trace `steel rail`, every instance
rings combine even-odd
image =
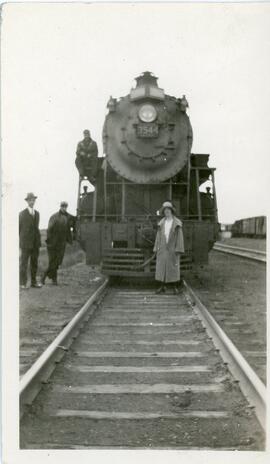
[[[79,311],[64,328],[47,348],[34,363],[31,367],[23,376],[20,381],[19,387],[20,407],[20,418],[23,416],[26,406],[31,404],[41,389],[43,384],[47,383],[48,379],[54,370],[57,363],[59,363],[73,341],[77,336],[81,328],[84,324],[95,312],[95,307],[91,308],[94,303],[104,294],[109,282],[108,277],[103,283],[93,294],[82,307]]]
[[[214,250],[217,251],[230,254],[255,261],[266,263],[266,252],[258,250],[250,249],[247,248],[228,245],[218,242],[216,242],[213,247]]]
[[[237,250],[253,252],[257,254],[260,254],[264,256],[266,255],[266,252],[264,251],[259,250],[255,249],[245,248],[247,247],[242,247],[234,245],[230,245],[220,242],[216,242],[216,245],[222,246],[231,249],[237,249]]]
[[[255,408],[255,413],[259,422],[265,431],[266,425],[266,387],[236,347],[233,343],[221,328],[216,321],[191,288],[184,280],[185,293],[188,300],[194,303],[194,310],[202,322],[208,334],[212,339],[214,344],[219,351],[222,359],[227,365],[235,380],[239,383],[239,387],[251,406]]]

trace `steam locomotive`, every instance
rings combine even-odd
[[[165,94],[164,90],[158,86],[158,79],[151,72],[145,72],[136,79],[136,85],[129,94],[118,99],[110,97],[107,106],[108,110],[103,129],[103,144],[105,157],[97,159],[93,192],[88,192],[84,184],[88,182],[89,176],[80,175],[78,192],[77,213],[77,236],[86,254],[87,262],[93,264],[101,263],[103,272],[108,275],[153,277],[155,268],[155,257],[152,252],[157,228],[159,209],[162,203],[167,200],[172,201],[183,224],[185,247],[185,253],[181,260],[181,270],[189,270],[195,265],[202,265],[208,262],[208,254],[218,236],[217,206],[214,174],[215,168],[208,167],[209,154],[191,154],[193,136],[191,124],[187,113],[188,103],[185,95],[179,98]]]

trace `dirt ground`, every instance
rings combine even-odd
[[[58,277],[59,285],[55,286],[50,283],[50,279],[41,289],[35,289],[31,288],[20,292],[20,372],[22,375],[26,371],[53,340],[61,330],[73,317],[96,289],[100,286],[104,279],[98,268],[91,267],[81,262],[76,264],[61,268]],[[65,266],[79,257],[75,253],[75,256],[66,256]]]
[[[187,279],[196,291],[201,300],[217,320],[223,329],[232,340],[261,378],[265,381],[266,333],[266,265],[231,255],[212,251],[209,257],[209,266],[199,270]],[[265,244],[265,240],[247,239],[231,239],[225,241],[233,244],[261,250]]]

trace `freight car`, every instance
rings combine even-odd
[[[102,263],[102,269],[105,274],[117,276],[154,276],[155,260],[153,249],[158,219],[158,211],[162,203],[166,200],[172,201],[176,208],[178,217],[182,218],[185,244],[185,254],[181,260],[181,270],[188,269],[197,264],[201,265],[208,262],[208,254],[217,238],[219,229],[214,175],[215,169],[208,166],[209,154],[191,154],[193,136],[191,124],[187,113],[188,103],[185,96],[178,98],[165,94],[164,90],[158,86],[157,79],[151,72],[145,72],[136,79],[136,87],[131,89],[129,94],[119,99],[110,97],[107,106],[108,110],[103,129],[103,142],[105,157],[97,159],[97,172],[94,191],[89,192],[82,186],[87,180],[87,176],[80,176],[79,182],[77,212],[77,228],[78,238],[86,254],[88,264]]]
[[[266,238],[266,223],[267,221],[266,216],[260,216],[256,217],[248,218],[235,221],[232,227],[232,237],[245,237],[262,238]]]

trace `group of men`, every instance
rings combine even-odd
[[[40,282],[37,281],[37,275],[39,251],[41,244],[41,237],[39,227],[40,216],[38,211],[34,208],[37,197],[32,192],[27,194],[25,199],[27,206],[19,215],[19,241],[21,253],[20,266],[20,289],[27,289],[27,275],[29,260],[30,262],[31,288],[41,288],[45,283],[47,278],[51,279],[53,284],[57,286],[57,273],[59,266],[62,262],[65,251],[66,243],[72,243],[72,229],[75,230],[75,217],[71,215],[67,212],[68,203],[64,201],[61,202],[59,211],[50,217],[47,232],[47,237],[46,241],[48,256],[48,266],[43,274]]]
[[[27,208],[20,212],[19,219],[19,233],[21,254],[20,265],[20,285],[21,289],[27,289],[27,272],[30,259],[31,288],[41,288],[46,282],[47,278],[51,279],[53,284],[57,286],[57,271],[63,259],[65,251],[66,243],[72,243],[72,236],[71,229],[75,230],[75,226],[76,218],[67,212],[68,203],[64,201],[61,202],[59,211],[51,216],[48,226],[46,243],[48,255],[48,267],[42,276],[41,281],[37,282],[37,275],[39,251],[41,244],[41,238],[39,228],[39,212],[35,210],[34,206],[37,198],[33,193],[28,193],[25,199],[28,205]],[[96,181],[97,171],[98,166],[97,162],[98,150],[96,142],[91,137],[90,132],[87,128],[83,133],[83,140],[80,141],[77,146],[75,163],[78,169],[80,175],[80,179],[87,177],[90,182],[94,185]],[[85,197],[88,192],[84,189]]]

